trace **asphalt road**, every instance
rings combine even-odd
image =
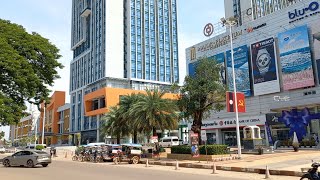
[[[167,180],[171,179],[178,180],[192,180],[196,179],[207,180],[221,179],[228,180],[240,180],[235,177],[227,178],[218,175],[220,174],[212,175],[210,174],[206,175],[186,173],[173,170],[159,170],[143,168],[133,168],[126,164],[121,165],[115,165],[111,164],[105,165],[88,163],[84,163],[63,161],[55,161],[46,168],[40,167],[32,168],[14,167],[6,168],[0,165],[0,175],[1,179],[13,179],[17,180],[21,179],[26,180],[33,180],[44,179],[48,180],[67,179],[87,180],[94,179],[103,179],[132,180],[141,180],[145,179],[158,180]]]

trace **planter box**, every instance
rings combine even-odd
[[[230,157],[230,155],[229,154],[219,155],[201,155],[198,157],[192,157],[191,154],[167,154],[167,158],[169,159],[184,160],[188,160],[201,161],[205,161],[207,160],[212,161],[213,159],[225,157]]]

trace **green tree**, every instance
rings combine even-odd
[[[2,131],[0,133],[0,142],[1,140],[1,139],[5,137],[5,133],[6,132]]]
[[[178,124],[178,120],[179,120],[177,111],[178,111],[176,104],[173,100],[168,99],[164,99],[163,97],[165,93],[158,90],[151,91],[147,89],[146,93],[148,94],[142,96],[130,109],[130,116],[134,121],[136,129],[137,128],[143,133],[149,134],[151,131],[155,137],[157,129],[162,130],[168,129],[169,130],[176,129]]]
[[[130,108],[134,106],[135,103],[139,102],[139,100],[143,98],[143,95],[141,94],[136,94],[132,93],[132,94],[124,96],[123,95],[120,99],[119,106],[119,114],[121,121],[121,123],[125,124],[129,126],[129,128],[128,128],[130,133],[133,134],[133,139],[134,143],[137,143],[138,139],[137,140],[137,135],[140,130],[138,126],[137,128],[135,121],[132,118],[130,114]]]
[[[195,72],[195,76],[188,76],[185,78],[184,85],[180,90],[181,95],[178,100],[177,103],[183,117],[189,119],[193,119],[191,130],[195,133],[201,134],[200,133],[203,119],[209,116],[212,111],[217,112],[225,108],[223,107],[225,106],[220,103],[225,101],[225,97],[226,87],[221,81],[219,73],[222,65],[217,64],[215,60],[211,60],[204,58],[198,61],[196,65]],[[199,137],[199,142],[201,143],[200,135]]]
[[[59,68],[63,68],[62,64],[57,61],[61,56],[57,47],[37,33],[33,32],[30,35],[22,26],[0,19],[0,125],[6,125],[16,123],[24,115],[23,112],[26,108],[24,104],[26,100],[39,106],[40,102],[44,100],[48,101],[48,96],[50,92],[47,86],[52,86],[55,79],[59,78],[57,70]]]
[[[119,106],[113,106],[115,107],[111,107],[109,111],[103,118],[104,122],[101,127],[100,129],[102,134],[105,136],[115,136],[117,139],[117,143],[120,144],[120,140],[122,136],[123,137],[129,135],[131,130],[128,124],[128,123],[122,121],[120,114]]]

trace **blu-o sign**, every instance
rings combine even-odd
[[[296,19],[294,18],[302,17],[306,15],[306,13],[311,12],[317,11],[319,8],[319,3],[315,1],[313,2],[311,2],[308,7],[301,9],[300,10],[296,9],[293,11],[292,12],[288,12],[289,18],[291,20]]]

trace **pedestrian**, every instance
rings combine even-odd
[[[154,155],[156,158],[157,156],[160,161],[160,147],[158,142],[156,142],[155,145],[154,151]]]
[[[97,154],[97,148],[94,148],[93,154],[94,156],[94,162],[96,162]]]

